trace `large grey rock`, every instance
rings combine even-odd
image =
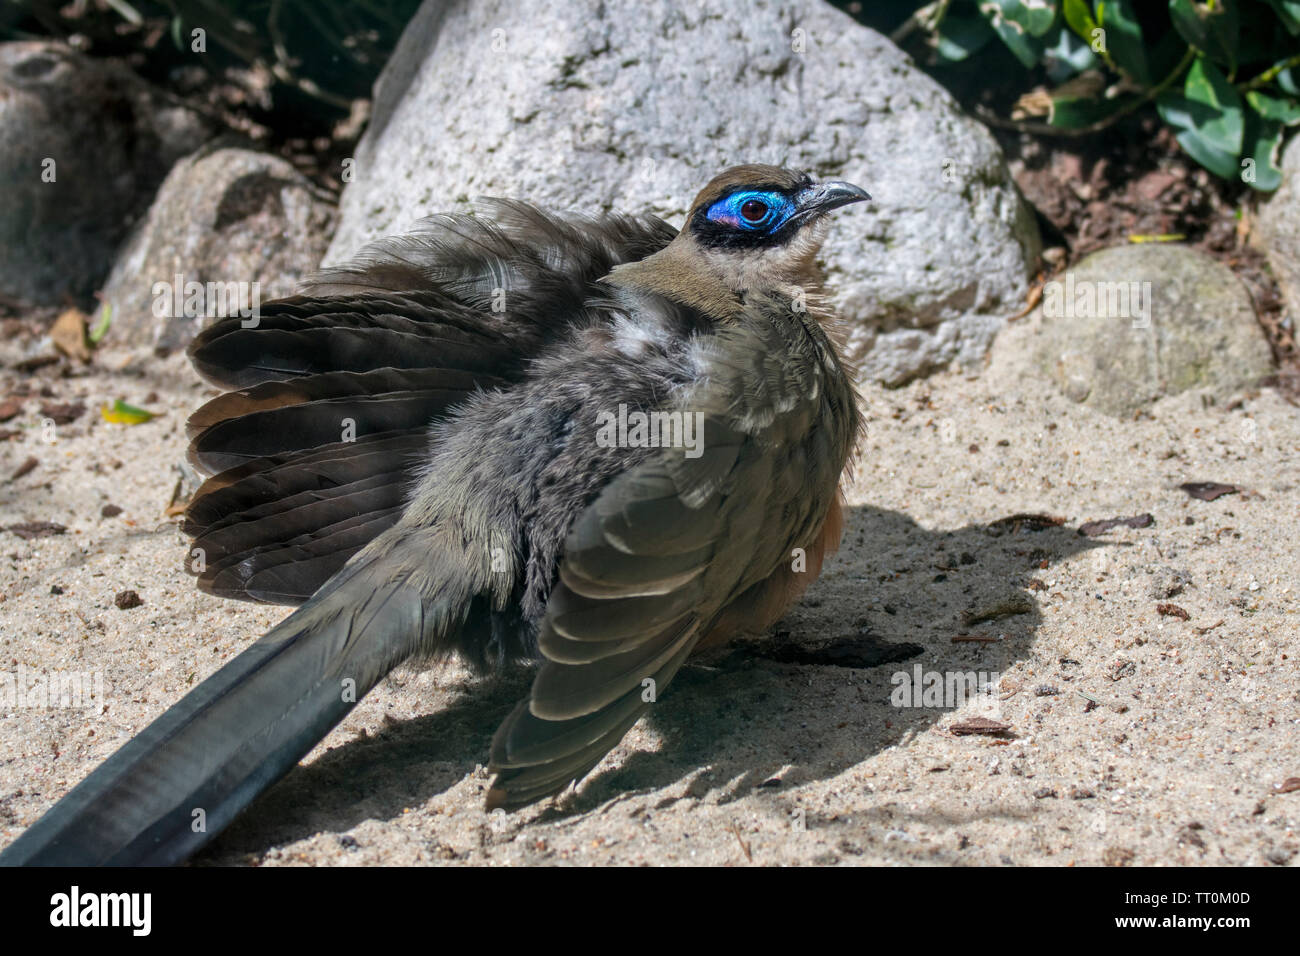
[[[1293,137],[1284,151],[1281,166],[1283,177],[1282,184],[1263,206],[1258,219],[1258,237],[1280,288],[1293,331],[1300,322],[1300,135]]]
[[[1033,338],[1031,362],[1052,377],[1068,397],[1109,414],[1127,417],[1156,398],[1202,387],[1219,396],[1257,382],[1272,371],[1271,351],[1256,316],[1249,293],[1228,267],[1193,248],[1167,245],[1131,245],[1097,251],[1045,287],[1039,330]]]
[[[340,226],[325,261],[338,262],[378,236],[406,231],[416,219],[490,195],[515,196],[560,209],[652,211],[678,224],[695,192],[721,168],[744,161],[786,164],[859,183],[875,196],[874,204],[838,214],[823,258],[842,310],[854,323],[850,346],[867,376],[894,383],[956,359],[971,364],[982,356],[1005,315],[1019,311],[1038,241],[1032,217],[1019,198],[993,139],[892,44],[821,0],[672,2],[668,0],[470,0],[455,4],[426,0],[379,80],[372,121],[356,152],[354,178],[342,194]]]
[[[276,157],[239,148],[213,148],[178,162],[162,185],[152,206],[119,255],[102,295],[113,306],[112,338],[117,341],[174,349],[187,343],[214,312],[229,311],[234,295],[220,296],[227,289],[245,293],[244,304],[250,304],[255,292],[258,302],[293,293],[303,278],[318,267],[334,223],[335,211],[329,200],[287,162]],[[183,295],[178,310],[172,290],[198,282],[204,294],[188,302]]]
[[[148,204],[173,162],[199,146],[209,132],[206,124],[190,111],[173,105],[117,63],[85,57],[57,42],[17,42],[0,44],[0,270],[0,296],[33,305],[62,303],[66,297],[85,298],[104,280],[119,242]]]

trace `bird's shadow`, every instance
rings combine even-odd
[[[765,639],[741,641],[685,666],[646,718],[662,742],[656,751],[635,751],[613,767],[599,768],[571,794],[545,807],[535,819],[550,820],[583,814],[628,791],[672,790],[660,804],[691,797],[730,801],[760,788],[779,788],[829,778],[945,718],[950,706],[893,706],[900,672],[1001,674],[1025,656],[1042,617],[1039,600],[1057,562],[1107,542],[1083,537],[1074,529],[1026,516],[948,531],[925,529],[903,514],[865,505],[848,508],[842,547],[804,598]],[[343,833],[367,819],[389,820],[458,784],[470,770],[485,762],[493,731],[527,690],[531,674],[523,668],[467,687],[436,713],[392,724],[380,734],[351,740],[292,772],[258,800],[200,856],[198,862],[228,862],[321,832]]]

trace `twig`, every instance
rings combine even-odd
[[[1044,135],[1067,136],[1071,137],[1088,135],[1104,130],[1160,95],[1189,67],[1195,56],[1195,49],[1190,47],[1172,72],[1162,81],[1137,98],[1103,119],[1083,127],[1070,128],[1053,126],[1048,124],[1002,119],[981,105],[977,105],[976,112],[981,119],[991,125],[1022,132]]]
[[[728,829],[731,831],[736,838],[746,858],[749,862],[753,861],[750,845],[745,842],[742,838],[738,827],[733,821]]]
[[[1248,92],[1273,81],[1282,72],[1294,66],[1300,66],[1300,53],[1277,64],[1249,81],[1238,85],[1237,89],[1241,92]]]
[[[891,33],[890,38],[893,43],[899,46],[919,27],[924,27],[930,32],[937,32],[950,4],[951,0],[936,0],[916,10],[913,14]]]

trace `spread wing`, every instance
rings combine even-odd
[[[828,400],[824,369],[808,336],[780,320],[767,324],[757,321],[716,335],[698,386],[674,410],[699,417],[703,430],[698,456],[673,447],[615,477],[572,526],[538,641],[545,660],[526,699],[503,723],[492,742],[491,765],[498,775],[488,798],[488,807],[519,807],[558,791],[588,773],[654,703],[689,654],[728,608],[737,606],[792,561],[792,548],[809,546],[820,531],[833,502],[855,421],[852,407]]]
[[[485,217],[435,216],[413,235],[376,242],[351,262],[317,275],[300,295],[265,304],[254,325],[232,316],[204,329],[189,349],[199,374],[229,391],[201,407],[189,420],[191,462],[211,478],[200,487],[187,510],[185,530],[195,538],[188,565],[204,591],[233,598],[300,604],[364,545],[396,522],[429,447],[428,427],[479,390],[507,387],[524,377],[528,362],[582,318],[591,285],[618,263],[642,258],[665,246],[675,232],[656,217],[561,218],[520,202],[494,201]]]

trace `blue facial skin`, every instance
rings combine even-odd
[[[754,233],[771,234],[784,225],[797,210],[794,202],[779,192],[746,190],[734,193],[710,206],[706,214],[710,221]],[[740,213],[745,203],[752,200],[763,203],[767,208],[766,214],[759,221],[751,221]]]

